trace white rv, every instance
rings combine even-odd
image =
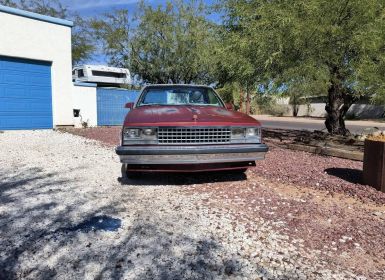
[[[81,66],[73,67],[72,76],[74,82],[79,82],[94,83],[98,85],[105,86],[114,86],[127,85],[131,84],[131,80],[130,73],[128,69],[122,68],[111,67],[100,65],[85,65]]]

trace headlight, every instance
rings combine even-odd
[[[156,128],[124,128],[123,133],[123,140],[126,141],[145,140],[156,140],[157,137]]]
[[[247,128],[246,131],[246,137],[259,137],[260,135],[260,128]]]
[[[234,139],[240,139],[245,137],[245,128],[232,128],[231,133],[231,137]]]
[[[124,134],[124,140],[136,139],[140,137],[140,129],[125,128],[124,131],[123,136]]]
[[[254,141],[259,138],[260,138],[261,134],[261,130],[260,127],[233,127],[231,130],[231,138],[236,141],[242,141],[240,140],[250,141]]]
[[[143,135],[148,137],[149,136],[154,136],[156,132],[157,131],[153,128],[147,128],[142,130]]]

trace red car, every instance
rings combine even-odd
[[[131,109],[126,116],[122,131],[121,146],[115,148],[122,164],[122,172],[124,176],[139,172],[192,172],[226,170],[236,170],[243,173],[249,167],[255,166],[255,161],[263,159],[269,147],[262,143],[261,124],[256,120],[245,114],[234,111],[231,104],[225,104],[214,90],[208,86],[174,85],[153,85],[144,87],[136,103],[128,103],[125,107]]]

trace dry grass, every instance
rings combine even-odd
[[[385,142],[385,135],[383,134],[379,134],[381,135],[369,135],[367,138],[368,140],[380,142]]]

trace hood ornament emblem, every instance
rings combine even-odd
[[[193,120],[196,121],[197,121],[198,117],[198,115],[194,114],[193,116]]]

